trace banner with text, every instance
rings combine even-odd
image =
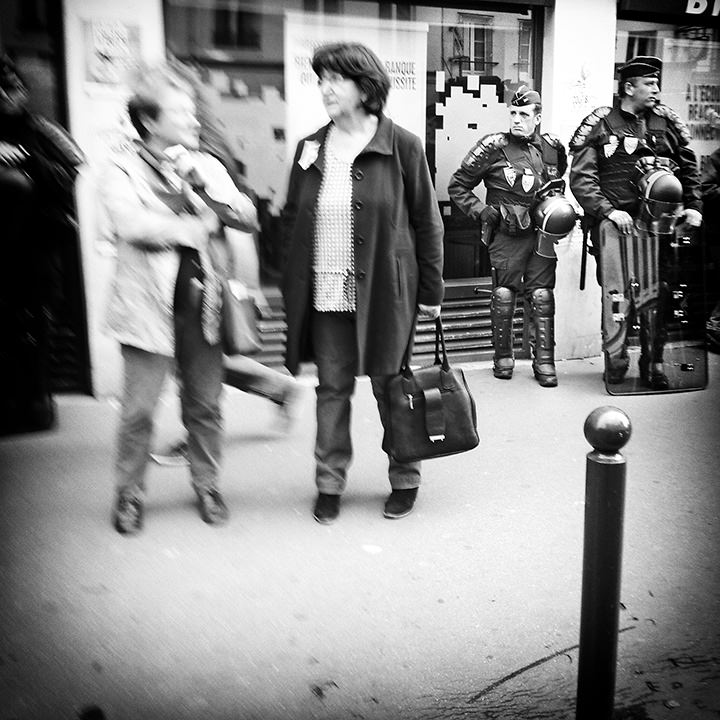
[[[426,103],[427,23],[385,20],[369,18],[286,12],[285,19],[284,53],[286,109],[286,134],[288,158],[292,159],[298,140],[326,124],[329,120],[322,103],[316,77],[311,65],[313,53],[318,46],[331,42],[360,42],[374,51],[383,63],[390,77],[391,87],[384,113],[400,125],[419,136],[425,146],[426,120]]]

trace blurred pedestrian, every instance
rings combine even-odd
[[[0,316],[2,320],[3,336],[0,351],[0,434],[50,429],[55,420],[55,407],[51,391],[50,342],[51,320],[58,300],[57,279],[53,274],[62,241],[75,227],[74,183],[80,166],[84,160],[82,152],[69,135],[58,125],[28,109],[29,91],[14,62],[7,56],[0,57],[0,212],[2,227],[4,276],[0,288]]]
[[[142,528],[146,469],[153,428],[153,416],[166,374],[177,369],[183,422],[188,432],[188,452],[191,476],[202,519],[209,524],[223,524],[229,513],[218,487],[221,452],[221,426],[222,350],[220,342],[221,293],[219,279],[211,261],[210,242],[221,237],[223,224],[250,231],[257,226],[253,201],[238,191],[225,169],[216,159],[199,151],[199,129],[192,87],[174,72],[164,67],[145,72],[131,91],[127,111],[139,137],[133,148],[112,158],[98,188],[115,236],[117,247],[117,261],[108,314],[108,328],[121,344],[125,373],[116,463],[117,495],[114,516],[115,528],[122,534],[133,534]]]
[[[375,53],[359,43],[339,43],[322,46],[314,52],[312,65],[330,122],[298,143],[291,170],[284,214],[287,264],[282,282],[287,318],[286,366],[294,375],[304,360],[317,363],[317,431],[315,447],[317,496],[313,515],[319,523],[331,523],[337,518],[352,456],[350,425],[351,401],[358,375],[369,374],[382,423],[386,417],[384,390],[388,379],[399,370],[404,351],[414,331],[416,318],[438,318],[443,294],[443,226],[421,139],[394,123],[383,112],[390,85],[388,74]],[[400,463],[389,457],[389,479],[392,491],[385,504],[384,517],[399,519],[412,511],[420,483],[420,463]]]
[[[223,383],[242,391],[269,400],[277,407],[277,422],[281,431],[288,432],[296,418],[301,387],[293,376],[270,367],[251,357],[239,355],[223,357]],[[195,93],[197,119],[200,124],[199,149],[213,156],[222,163],[238,189],[256,202],[255,195],[241,173],[225,129],[215,108],[216,94],[203,80],[198,69],[171,57],[169,66],[190,83]],[[260,266],[257,247],[258,233],[225,227],[224,231],[231,256],[231,265],[235,272],[234,279],[242,282],[255,303],[261,318],[272,318],[272,311],[261,287]],[[189,464],[187,435],[174,438],[150,454],[157,464],[173,466]]]

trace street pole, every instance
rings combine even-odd
[[[626,470],[625,459],[619,451],[629,440],[631,433],[630,420],[624,412],[615,407],[605,406],[594,409],[587,417],[584,427],[585,437],[594,449],[587,456],[584,544],[576,720],[612,720],[614,703],[619,613],[623,524]]]

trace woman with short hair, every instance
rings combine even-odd
[[[315,448],[317,497],[313,517],[322,524],[336,520],[352,456],[350,425],[351,400],[357,375],[369,374],[382,422],[387,418],[384,391],[388,379],[399,370],[404,352],[414,330],[416,317],[431,319],[438,317],[442,300],[443,226],[421,139],[391,121],[383,112],[390,86],[389,76],[375,53],[359,43],[336,43],[318,47],[311,62],[330,123],[300,141],[295,152],[283,216],[287,256],[283,287],[287,321],[286,367],[296,375],[301,362],[314,361],[317,367],[317,431]],[[420,463],[399,463],[390,456],[388,474],[392,491],[385,504],[384,515],[389,518],[403,517],[412,511],[420,482]]]

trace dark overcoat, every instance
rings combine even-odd
[[[357,294],[356,325],[358,356],[357,374],[382,375],[397,373],[413,328],[417,304],[439,305],[443,297],[443,225],[425,154],[419,138],[381,114],[375,136],[356,158],[352,166],[353,196],[352,200],[354,253]],[[299,142],[292,165],[283,220],[286,261],[282,284],[287,321],[286,367],[294,374],[301,363],[314,360],[309,331],[309,318],[312,307],[312,265],[316,204],[323,177],[324,150],[329,124]]]

